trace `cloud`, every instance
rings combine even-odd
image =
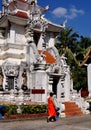
[[[72,19],[78,16],[79,15],[83,15],[85,13],[82,9],[78,9],[74,6],[73,5],[70,9],[62,8],[64,7],[59,7],[53,10],[52,13],[53,14],[57,17],[59,18],[64,17],[65,18]]]
[[[67,13],[67,9],[62,7],[57,7],[59,8],[54,9],[52,13],[57,17],[64,17]]]

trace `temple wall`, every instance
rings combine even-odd
[[[47,75],[45,71],[41,70],[37,71],[32,73],[32,85],[30,89],[31,89],[31,100],[41,102],[46,102],[47,98],[46,99],[47,95],[47,90],[48,84],[47,80],[48,81],[47,79]]]

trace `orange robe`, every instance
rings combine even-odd
[[[49,97],[48,100],[48,116],[56,116],[56,113],[55,106],[51,97]]]

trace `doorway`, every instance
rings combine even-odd
[[[36,32],[34,32],[34,41],[37,47],[38,43],[38,42],[40,38],[40,33]]]
[[[53,82],[52,89],[53,93],[57,96],[57,86],[59,81],[59,77],[53,77]]]
[[[8,87],[9,85],[8,90],[14,89],[14,76],[8,76]]]

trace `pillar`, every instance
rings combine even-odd
[[[65,101],[69,101],[70,99],[70,76],[67,72],[66,74],[64,86],[65,86]]]
[[[87,75],[88,81],[88,85],[89,97],[91,97],[91,65],[90,63],[87,67]]]

